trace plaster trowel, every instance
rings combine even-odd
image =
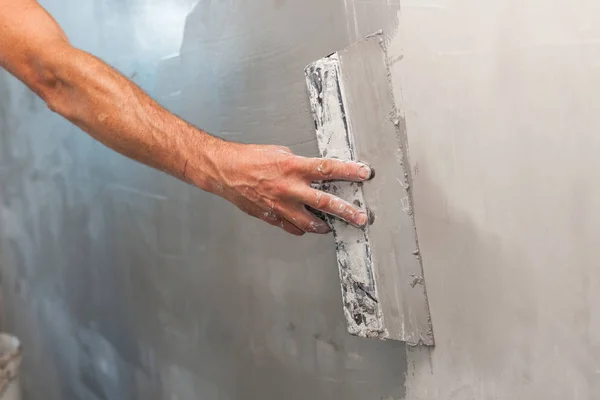
[[[382,31],[342,50],[310,64],[305,71],[311,108],[315,122],[318,145],[322,156],[347,160],[367,162],[375,171],[375,179],[366,183],[334,182],[323,183],[322,189],[371,211],[374,216],[374,223],[363,230],[357,229],[340,220],[328,217],[334,233],[343,299],[343,306],[349,332],[362,337],[399,340],[411,345],[433,345],[434,341],[421,260],[413,217],[410,187],[411,177],[408,165],[405,130],[393,98]]]

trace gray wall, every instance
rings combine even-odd
[[[391,46],[392,56],[405,56],[393,68],[396,98],[402,98],[414,175],[415,212],[437,345],[433,352],[409,352],[408,396],[409,400],[576,399],[600,399],[600,184],[600,111],[600,2],[593,0],[530,0],[504,1],[458,0],[403,1],[400,33]]]
[[[403,0],[401,13],[397,1],[326,0],[116,1],[43,1],[64,26],[75,43],[117,66],[174,112],[214,133],[236,140],[285,144],[302,154],[316,154],[302,75],[304,65],[380,28],[386,28],[396,100],[406,122],[414,180],[415,212],[437,345],[434,351],[406,349],[401,345],[353,338],[345,333],[334,254],[330,239],[289,237],[244,216],[228,204],[109,152],[45,109],[42,103],[11,78],[0,74],[1,263],[7,326],[21,335],[27,347],[26,384],[31,399],[389,399],[432,400],[595,399],[600,395],[600,295],[600,213],[599,209],[600,91],[600,6],[596,0],[488,0]]]
[[[405,395],[406,350],[401,344],[357,339],[346,334],[332,238],[308,237],[297,239],[243,215],[227,203],[110,152],[51,112],[19,83],[2,72],[0,82],[1,261],[6,329],[16,332],[26,344],[25,380],[27,399],[292,399],[399,399]],[[58,20],[76,45],[103,58],[145,88],[165,106],[192,123],[224,137],[240,141],[289,145],[300,154],[316,155],[313,124],[309,113],[303,75],[303,66],[379,28],[395,25],[398,6],[387,1],[293,0],[159,0],[41,1]]]

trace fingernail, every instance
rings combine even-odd
[[[356,225],[361,228],[366,226],[368,223],[368,217],[366,213],[362,212],[356,214],[355,221]]]
[[[359,170],[358,174],[361,179],[366,180],[370,179],[371,177],[372,172],[370,167],[366,165],[362,165],[359,169]]]

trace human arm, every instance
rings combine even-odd
[[[364,226],[367,222],[366,214],[351,204],[310,187],[312,181],[341,179],[361,181],[368,179],[371,174],[369,168],[361,164],[294,156],[286,147],[247,145],[224,141],[192,126],[160,106],[132,82],[101,60],[72,46],[64,33],[51,16],[34,0],[0,0],[0,65],[21,80],[47,103],[50,109],[68,119],[100,142],[124,155],[227,199],[249,214],[298,235],[306,232],[325,233],[329,230],[325,223],[306,210],[306,205],[344,219],[357,226]]]

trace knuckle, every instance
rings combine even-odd
[[[348,209],[344,215],[344,219],[349,221],[354,219],[357,215],[357,214],[354,210],[350,209]]]
[[[345,214],[349,214],[352,213],[353,207],[349,204],[344,201],[339,201],[339,203],[337,206],[340,212]]]
[[[305,230],[306,232],[310,232],[315,233],[323,231],[323,226],[321,226],[316,222],[313,221],[309,222]]]
[[[333,174],[335,170],[336,164],[335,160],[329,159],[322,159],[318,164],[317,169],[318,173],[323,177],[329,177]]]
[[[279,221],[280,220],[275,220],[271,221],[265,221],[269,224],[276,227],[281,227],[281,225]]]
[[[265,221],[271,221],[269,222],[277,221],[278,219],[277,215],[271,210],[267,210],[262,213],[261,219],[262,219]]]
[[[357,212],[357,209],[350,204],[349,203],[341,202],[343,203],[340,207],[341,211],[346,219],[353,218]]]
[[[354,207],[348,203],[343,200],[339,199],[335,199],[332,203],[330,209],[332,213],[346,221],[348,221],[352,219],[355,213],[354,211]]]
[[[331,196],[323,192],[319,191],[318,191],[316,195],[315,202],[315,208],[320,209],[328,209],[330,206],[332,201]]]
[[[330,203],[330,210],[337,215],[341,215],[345,210],[346,208],[344,202],[338,198],[333,198]]]
[[[264,221],[273,226],[281,227],[281,223],[282,223],[280,218],[276,217],[274,218],[272,218],[264,220]]]
[[[295,171],[299,169],[299,165],[297,157],[292,156],[290,157],[283,157],[283,158],[279,160],[279,165],[280,169],[286,173],[296,172]]]
[[[300,230],[304,231],[305,232],[313,232],[314,230],[313,225],[314,224],[309,221],[302,221],[297,224]]]
[[[290,190],[289,185],[288,185],[284,183],[279,183],[273,186],[272,194],[274,199],[279,200],[279,202],[284,201],[289,197],[289,194]]]
[[[263,192],[267,198],[274,199],[280,198],[284,196],[289,190],[289,184],[284,180],[273,180],[264,183]]]
[[[265,189],[265,193],[268,193],[269,197],[273,198],[277,198],[282,196],[281,195],[284,189],[283,184],[279,182],[271,182]]]

